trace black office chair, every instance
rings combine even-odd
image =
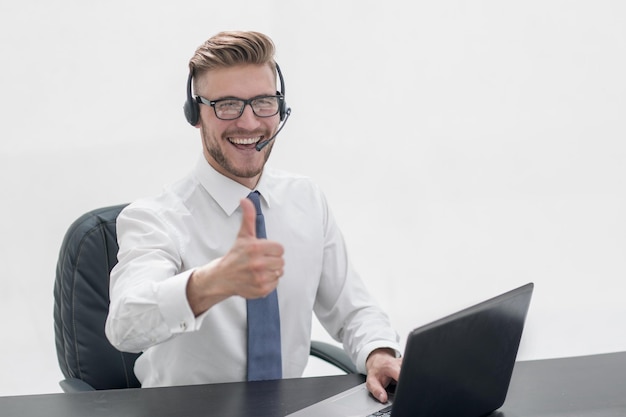
[[[67,231],[62,244],[57,265],[54,292],[54,321],[57,356],[61,370],[65,378],[60,384],[64,392],[72,392],[141,387],[133,372],[134,362],[140,354],[120,352],[110,344],[105,335],[104,330],[109,304],[109,273],[117,261],[116,218],[126,204],[92,210],[78,218]],[[357,373],[356,369],[346,353],[340,348],[323,342],[313,341],[311,347],[311,355],[320,358],[347,373]]]

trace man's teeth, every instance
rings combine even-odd
[[[259,137],[249,138],[229,138],[229,141],[234,144],[241,145],[248,145],[257,143],[261,138],[260,135]]]

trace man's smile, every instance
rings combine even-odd
[[[254,137],[249,137],[245,138],[241,137],[236,138],[234,137],[227,137],[228,141],[235,145],[248,145],[255,144],[261,140],[263,136],[256,136]]]

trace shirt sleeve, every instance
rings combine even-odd
[[[390,348],[396,350],[396,355],[400,356],[399,335],[392,327],[388,317],[368,291],[364,283],[351,264],[343,237],[331,214],[326,205],[322,199],[325,210],[325,243],[323,259],[323,269],[315,305],[315,312],[320,322],[332,337],[343,344],[345,349],[355,364],[359,372],[366,374],[366,359],[372,351],[379,348]]]
[[[117,222],[117,229],[119,249],[118,262],[111,272],[110,289],[110,306],[105,328],[106,335],[113,346],[122,351],[141,352],[149,347],[160,343],[180,333],[197,330],[202,320],[202,316],[195,318],[187,300],[186,293],[187,282],[193,270],[181,271],[180,246],[176,240],[176,234],[171,226],[155,212],[130,206],[119,215]]]

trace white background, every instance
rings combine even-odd
[[[222,29],[249,29],[267,32],[276,42],[293,115],[278,139],[270,164],[313,177],[324,188],[347,240],[355,264],[403,337],[414,327],[527,282],[537,285],[519,356],[520,360],[626,350],[624,291],[626,235],[626,3],[618,0],[442,1],[417,2],[401,1],[164,1],[0,0],[0,264],[0,395],[58,392],[59,369],[54,348],[52,293],[56,259],[64,232],[75,218],[93,208],[126,202],[158,193],[162,186],[184,175],[200,153],[199,133],[185,122],[182,111],[188,60],[201,42]],[[327,338],[318,328],[314,337]]]

